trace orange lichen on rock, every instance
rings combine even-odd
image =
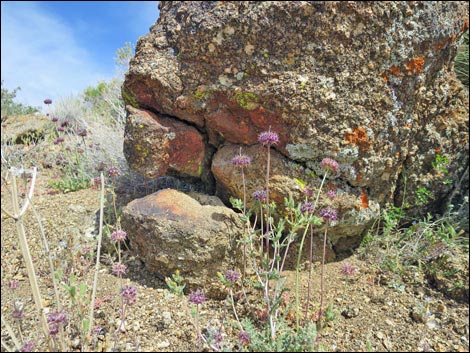
[[[369,138],[364,128],[360,127],[359,127],[355,129],[354,129],[352,133],[345,133],[345,140],[348,142],[358,146],[362,151],[366,151],[369,149],[371,142],[370,144]]]
[[[435,51],[439,51],[440,50],[449,43],[448,42],[445,38],[444,40],[443,40],[439,42],[434,44],[434,47]]]
[[[396,77],[400,77],[401,75],[400,68],[398,66],[394,66],[394,65],[390,67],[389,70],[393,76],[394,75]]]
[[[386,72],[382,72],[381,76],[385,82],[388,82],[388,77]]]
[[[361,204],[363,208],[367,208],[369,205],[368,197],[365,188],[362,188],[362,193],[360,199],[361,197]]]
[[[406,66],[408,73],[412,74],[416,74],[421,72],[422,71],[424,66],[425,60],[423,57],[418,57],[410,61],[406,64]]]

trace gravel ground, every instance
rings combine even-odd
[[[417,271],[404,278],[399,279],[382,271],[372,260],[373,256],[366,260],[356,254],[346,259],[327,264],[325,272],[326,304],[332,306],[333,318],[321,332],[317,342],[324,351],[469,351],[469,303],[453,301],[431,287],[423,274]],[[186,351],[211,350],[205,345],[198,349],[195,323],[187,296],[179,296],[169,291],[165,283],[146,271],[143,263],[133,256],[132,249],[125,252],[129,268],[125,278],[121,279],[112,274],[106,261],[101,262],[94,323],[103,330],[95,336],[95,351]],[[90,288],[93,278],[93,262],[86,256],[94,249],[99,207],[99,191],[92,188],[66,194],[50,194],[46,181],[52,176],[40,174],[33,202],[35,209],[40,216],[51,251],[58,266],[75,273],[77,283],[86,283]],[[19,299],[24,305],[24,318],[21,323],[21,332],[25,341],[34,341],[36,351],[47,350],[34,314],[34,306],[13,220],[2,212],[1,223],[2,281],[1,302],[2,314],[18,333],[18,326],[12,318],[14,299]],[[51,281],[36,219],[30,209],[25,216],[24,222],[33,258],[39,278],[42,297],[46,312],[51,312],[55,305]],[[227,309],[225,301],[209,301],[200,306],[200,326],[206,334],[212,329],[224,327],[224,342],[235,351],[243,348],[237,340],[238,330],[232,311]],[[137,287],[138,299],[127,311],[125,328],[115,335],[119,323],[120,293],[121,283]],[[256,312],[254,305],[255,292],[248,290],[248,302],[241,299],[237,302],[237,310],[241,316]],[[319,303],[319,281],[320,265],[316,263],[313,270],[313,303]],[[68,332],[70,350],[80,351],[80,339],[71,325]],[[2,188],[2,208],[10,209],[8,187],[5,183]],[[348,276],[340,272],[345,262],[355,267],[355,274]],[[295,272],[286,271],[287,287],[294,288]],[[2,325],[2,341],[12,346],[7,330]],[[307,272],[301,271],[302,294],[305,295]],[[19,281],[18,289],[12,291],[9,286],[11,280]],[[63,288],[60,295],[66,298]],[[69,321],[78,320],[72,316]],[[72,305],[69,300],[65,307]],[[460,254],[463,258],[469,254]]]

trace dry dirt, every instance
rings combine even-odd
[[[331,305],[334,318],[327,323],[317,339],[317,349],[329,351],[469,351],[469,301],[455,301],[431,286],[421,271],[411,270],[401,277],[383,271],[374,261],[374,253],[363,257],[356,253],[349,257],[326,265],[325,274],[326,306]],[[112,274],[106,261],[101,261],[94,323],[103,329],[95,338],[95,351],[198,351],[195,325],[187,295],[181,297],[169,291],[165,283],[146,271],[144,264],[130,250],[126,252],[129,269],[122,282],[136,286],[138,295],[136,303],[128,308],[126,329],[119,332],[115,348],[115,333],[119,318],[121,279]],[[75,272],[77,283],[86,283],[89,289],[93,279],[93,253],[95,249],[99,209],[100,190],[91,188],[69,193],[52,194],[46,182],[55,175],[53,170],[44,170],[39,175],[33,201],[33,205],[41,220],[56,265],[63,268],[65,272]],[[18,326],[12,318],[14,298],[23,302],[25,316],[21,323],[21,333],[25,341],[34,341],[36,351],[47,350],[34,310],[34,305],[13,219],[1,212],[1,254],[2,258],[1,307],[2,315],[18,333]],[[24,217],[24,225],[39,279],[43,303],[47,312],[54,310],[55,303],[49,271],[36,219],[31,208]],[[206,334],[212,329],[223,327],[224,341],[233,350],[244,350],[237,338],[239,330],[231,310],[225,301],[207,301],[200,306],[200,324]],[[237,303],[237,310],[240,316],[248,315],[255,319],[261,315],[253,301],[257,294],[253,289],[247,289],[248,301],[241,296]],[[318,310],[320,265],[316,263],[313,270],[313,304]],[[11,209],[8,183],[2,185],[2,208]],[[80,338],[70,329],[68,343],[72,350],[80,351]],[[288,299],[293,301],[294,272],[286,272],[287,286],[293,289]],[[357,271],[349,277],[341,272],[344,262],[353,265]],[[308,272],[301,272],[302,294],[305,295]],[[13,345],[2,323],[2,342]],[[15,291],[9,288],[10,280],[19,280],[19,286]],[[463,262],[469,255],[456,252]],[[24,186],[20,182],[20,194],[25,192]],[[65,291],[61,289],[61,298],[66,298]],[[70,321],[77,322],[77,317],[71,317]],[[64,307],[71,306],[70,301]]]

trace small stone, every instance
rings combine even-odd
[[[164,341],[162,342],[161,342],[157,344],[157,348],[162,349],[167,348],[171,345],[170,344],[168,341]]]
[[[74,348],[79,348],[80,346],[80,339],[78,338],[76,338],[72,340],[71,345]]]
[[[434,329],[438,327],[438,324],[436,320],[430,320],[426,322],[426,326],[430,329]]]

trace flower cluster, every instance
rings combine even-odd
[[[331,190],[328,190],[327,194],[330,198],[334,198],[336,197],[336,193],[333,189],[329,189]]]
[[[57,145],[65,141],[66,140],[62,137],[58,137],[54,142],[54,145]]]
[[[339,163],[334,160],[330,158],[325,158],[321,161],[321,165],[325,170],[333,172],[333,173],[336,172],[339,167]]]
[[[115,242],[122,242],[126,240],[127,235],[126,231],[118,229],[118,230],[115,231],[111,233],[111,240]]]
[[[259,190],[258,190],[253,193],[253,198],[257,201],[265,201],[267,197],[267,194],[265,190],[263,189]]]
[[[120,170],[116,167],[111,167],[107,169],[107,173],[109,177],[116,177],[120,175],[121,175]]]
[[[132,305],[136,300],[137,295],[137,291],[136,287],[129,285],[124,285],[122,289],[121,295],[122,295],[124,302],[127,305]]]
[[[17,280],[10,280],[9,287],[14,290],[18,288],[19,284],[19,281]]]
[[[49,331],[50,335],[55,336],[56,336],[59,331],[59,325],[62,324],[66,324],[68,319],[66,312],[61,310],[58,310],[53,312],[48,316],[47,321],[49,325]]]
[[[326,220],[329,221],[333,221],[337,220],[337,211],[333,209],[329,208],[325,208],[320,211],[320,216]]]
[[[207,300],[203,292],[199,289],[195,290],[197,291],[191,291],[191,293],[189,295],[189,302],[197,305],[200,304],[201,304]]]
[[[248,345],[250,341],[250,336],[248,332],[244,331],[240,331],[238,337],[241,343],[245,345]]]
[[[240,154],[240,155],[235,156],[232,160],[232,164],[239,167],[243,167],[242,168],[251,164],[251,159],[249,156],[243,155]]]
[[[304,213],[313,213],[315,211],[315,207],[314,206],[311,202],[306,202],[308,203],[303,203],[301,206],[301,212]]]
[[[278,134],[274,132],[268,131],[264,132],[263,132],[258,135],[258,142],[264,146],[268,146],[267,147],[278,144],[280,142]]]
[[[227,270],[226,274],[225,276],[228,281],[235,282],[239,280],[240,279],[240,275],[237,271],[231,270]]]
[[[87,130],[84,128],[79,129],[77,131],[77,135],[82,137],[86,137],[87,135]]]
[[[48,98],[44,100],[44,104],[48,105],[52,104],[52,100]]]
[[[343,275],[352,276],[355,274],[356,270],[354,266],[352,264],[348,263],[343,263],[341,268],[341,272]]]
[[[14,302],[14,307],[13,311],[12,316],[15,320],[22,320],[24,317],[24,307],[23,302],[19,301],[21,300],[16,299]]]
[[[34,343],[30,342],[25,342],[22,347],[21,347],[19,351],[22,352],[33,352],[33,351],[35,347]]]
[[[114,263],[113,262],[112,269],[112,273],[115,275],[120,277],[126,273],[127,268],[125,264],[118,262]]]

